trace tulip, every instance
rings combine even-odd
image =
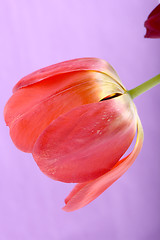
[[[37,71],[23,78],[17,83],[13,89],[13,94],[5,106],[4,113],[5,120],[10,129],[10,135],[16,147],[25,152],[30,152],[41,170],[45,174],[52,179],[64,182],[78,183],[65,200],[66,205],[63,209],[66,211],[72,211],[80,208],[86,205],[95,199],[120,177],[125,173],[135,160],[141,149],[143,141],[143,129],[134,104],[132,98],[143,92],[141,87],[137,87],[136,92],[134,89],[127,92],[114,69],[105,61],[96,58],[83,58],[64,62],[47,67]],[[137,132],[137,139],[133,150],[128,156],[121,158],[129,147]],[[146,88],[148,87],[151,83],[146,83]]]
[[[160,3],[150,14],[144,24],[144,27],[145,25],[147,32],[146,30],[145,38],[160,38]]]

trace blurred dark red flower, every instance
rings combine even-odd
[[[160,38],[160,3],[150,14],[144,24],[144,25],[146,28],[146,33],[144,37],[147,38]]]

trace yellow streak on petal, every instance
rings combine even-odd
[[[115,182],[115,181],[123,175],[133,163],[141,150],[143,143],[144,136],[143,132],[143,128],[140,120],[137,114],[137,138],[136,143],[133,150],[128,156],[121,160],[108,172],[95,180],[80,184],[77,184],[70,194],[71,198],[67,202],[67,203],[63,208],[63,210],[68,212],[76,210],[83,207],[92,201],[96,198]]]

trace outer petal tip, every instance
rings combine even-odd
[[[101,194],[109,187],[119,178],[124,174],[133,163],[138,155],[142,147],[143,143],[143,137],[144,139],[143,133],[143,129],[139,118],[137,115],[138,119],[138,125],[137,138],[135,146],[132,152],[126,157],[118,162],[113,168],[113,169],[108,172],[102,176],[92,181],[81,184],[77,184],[66,199],[66,204],[62,209],[67,212],[69,212],[77,210],[83,207],[88,204],[96,198]]]

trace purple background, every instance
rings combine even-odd
[[[16,149],[9,136],[9,130],[5,125],[3,118],[3,109],[6,102],[11,95],[12,88],[19,79],[29,73],[40,68],[62,61],[79,57],[97,57],[105,59],[114,66],[125,86],[129,89],[145,81],[159,73],[160,67],[160,39],[144,39],[145,30],[143,24],[151,10],[159,3],[155,0],[76,0],[1,0],[0,13],[0,79],[1,83],[0,94],[0,191],[0,239],[5,240],[70,240],[74,239],[79,240],[83,239],[102,240],[141,240],[160,239],[160,129],[159,125],[160,121],[160,86],[156,87],[135,100],[145,133],[145,139],[142,151],[134,164],[125,175],[102,195],[88,206],[72,213],[67,213],[61,210],[63,200],[72,188],[74,184],[67,184],[53,181],[41,173],[31,156]]]

